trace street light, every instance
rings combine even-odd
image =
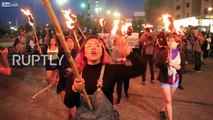
[[[59,5],[63,5],[68,1],[66,0],[57,0],[57,2]]]
[[[209,11],[211,12],[213,9],[212,7],[209,7],[208,10]]]
[[[107,10],[107,14],[110,15],[111,13],[111,11],[109,10]]]
[[[85,9],[86,8],[86,4],[85,3],[81,3],[80,6],[81,8]]]
[[[115,12],[114,15],[114,17],[120,18],[121,14],[119,12]]]

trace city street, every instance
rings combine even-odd
[[[0,119],[3,120],[68,120],[69,118],[68,112],[66,108],[60,99],[60,96],[56,94],[55,87],[53,87],[39,96],[33,101],[31,101],[31,97],[37,92],[47,86],[45,79],[45,69],[42,65],[38,64],[33,67],[12,67],[12,76],[6,76],[0,75]],[[213,75],[212,77],[213,69],[213,58],[209,58],[206,63],[203,67],[201,73],[191,72],[190,71],[193,65],[189,64],[187,67],[188,73],[184,74],[183,87],[186,89],[182,91],[183,90],[178,89],[175,94],[173,101],[173,106],[174,120],[212,120],[213,106],[213,99],[212,95],[213,91],[212,87],[213,83]],[[154,84],[150,84],[150,82],[148,79],[146,85],[142,86],[141,81],[141,76],[138,77],[131,80],[129,89],[130,97],[129,99],[122,99],[122,103],[118,106],[115,105],[115,107],[120,113],[121,120],[160,120],[159,112],[161,105],[161,92],[159,86],[159,81]],[[155,74],[157,77],[158,70],[156,70]],[[115,98],[116,100],[116,94],[114,94]],[[146,77],[149,78],[149,75]]]

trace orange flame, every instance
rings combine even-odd
[[[112,35],[115,35],[117,30],[118,30],[119,21],[121,20],[117,19],[115,21],[114,19],[114,24],[113,28],[111,32]]]
[[[75,26],[75,24],[77,20],[75,15],[70,13],[72,13],[72,11],[70,9],[68,10],[61,10],[66,20],[67,27],[70,29],[73,29]]]
[[[33,25],[33,21],[34,23],[32,14],[30,11],[31,10],[25,9],[27,10],[21,9],[22,12],[27,16],[28,16],[28,22],[32,27]]]
[[[162,16],[163,18],[164,25],[165,27],[165,31],[167,31],[171,32],[170,28],[169,30],[169,25],[171,24],[168,18],[171,16],[167,14],[166,14]]]
[[[99,19],[101,20],[99,21],[102,28],[105,24],[106,20],[102,18],[103,19]]]
[[[122,26],[121,30],[123,35],[125,35],[127,32],[128,27],[132,26],[132,23],[126,23],[123,25]]]

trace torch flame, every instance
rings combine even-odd
[[[75,24],[77,20],[75,15],[70,13],[72,13],[72,11],[70,9],[68,10],[61,10],[66,20],[67,27],[70,29],[73,29],[75,26]]]
[[[30,11],[31,10],[25,9],[27,10],[21,9],[22,12],[27,16],[28,16],[28,22],[32,27],[33,25],[33,21],[34,23],[32,14]]]
[[[112,30],[111,33],[113,35],[115,35],[117,30],[118,30],[119,20],[120,19],[115,19],[114,21],[114,25]]]
[[[165,31],[167,31],[171,32],[169,28],[170,22],[168,18],[171,16],[167,14],[166,14],[162,16],[163,18],[164,25],[165,27]]]
[[[99,20],[101,27],[103,27],[106,21],[106,20],[102,18],[101,20],[100,18],[100,22]]]
[[[121,30],[123,35],[125,35],[127,32],[128,27],[132,26],[132,23],[126,23],[123,25],[122,26]]]

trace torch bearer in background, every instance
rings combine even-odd
[[[100,21],[99,20],[102,30],[102,37],[103,39],[104,28],[105,22],[106,24],[106,19],[101,18]]]
[[[33,16],[29,10],[27,10],[21,9],[22,12],[27,16],[28,16],[28,22],[30,25],[31,27],[32,25],[33,32],[35,36],[37,46],[38,46],[39,53],[41,56],[42,53],[39,43],[38,39],[35,28],[34,23],[34,21]]]
[[[121,32],[122,30],[122,34],[125,36],[128,35],[127,32],[128,34],[128,30],[131,26],[132,28],[132,23],[130,23],[126,22],[123,26],[122,24]]]
[[[80,79],[81,78],[79,74],[76,66],[72,57],[69,53],[69,52],[64,36],[58,21],[55,14],[53,10],[50,2],[48,1],[50,0],[42,0],[44,6],[53,24],[57,35],[65,52],[67,58],[70,64],[73,69],[73,71],[76,77]],[[92,110],[92,105],[90,100],[87,94],[85,88],[84,90],[83,88],[82,93],[87,102],[90,109]]]
[[[75,23],[76,25],[77,20],[76,16],[73,14],[72,13],[70,9],[68,10],[61,10],[66,20],[67,28],[72,31],[75,38],[75,44],[76,44],[78,49],[80,50],[80,46],[76,33],[74,29],[75,27]]]
[[[61,10],[67,21],[66,22],[67,26],[69,29],[73,29],[74,27],[78,27],[77,28],[81,33],[85,40],[86,38],[86,37],[83,32],[79,25],[78,25],[77,21],[77,17],[73,14],[72,15],[72,11],[70,9],[68,10]]]
[[[166,14],[161,17],[163,17],[163,21],[166,33],[167,32],[171,32],[170,28],[169,27],[171,22],[170,22],[168,18],[171,16],[167,14]]]
[[[119,24],[120,20],[119,19],[115,19],[114,22],[113,28],[111,32],[112,35],[115,35],[118,29]]]

